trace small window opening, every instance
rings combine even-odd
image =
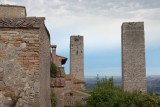
[[[70,96],[73,96],[73,93],[70,93]]]

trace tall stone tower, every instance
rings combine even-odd
[[[74,79],[78,79],[82,81],[84,81],[84,51],[83,40],[83,36],[79,36],[79,35],[77,36],[71,36],[70,39],[70,72],[73,76]]]
[[[126,91],[132,91],[137,90],[142,92],[146,92],[146,76],[145,59],[145,52],[144,28],[144,23],[142,22],[127,22],[122,24],[122,71],[123,89]]]
[[[15,102],[10,99],[15,98],[21,97],[17,100],[16,105],[18,107],[30,107],[34,106],[41,107],[51,107],[50,92],[50,61],[51,57],[50,50],[50,35],[44,23],[45,19],[44,17],[30,17],[26,16],[26,10],[24,6],[6,5],[0,5],[0,97],[0,107],[9,107],[13,106]]]

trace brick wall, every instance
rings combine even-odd
[[[21,96],[17,103],[17,107],[21,106],[22,107],[26,107],[24,106],[31,107],[35,105],[38,106],[44,105],[42,106],[46,107],[50,107],[50,43],[49,34],[48,34],[43,22],[44,22],[44,18],[22,18],[18,19],[15,19],[20,21],[25,22],[25,24],[18,25],[12,26],[16,22],[8,23],[7,23],[4,28],[4,25],[0,25],[0,107],[10,107],[13,102],[12,99],[15,96]],[[34,23],[31,24],[32,21],[37,22],[36,27],[34,27]],[[9,19],[3,19],[8,21]]]

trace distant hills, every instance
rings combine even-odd
[[[147,90],[148,94],[149,92],[153,92],[155,94],[159,96],[160,94],[160,75],[154,75],[150,76],[147,76]],[[88,89],[88,90],[93,88],[95,86],[97,79],[96,75],[95,77],[87,77],[85,78],[86,84],[86,89]],[[121,76],[114,76],[116,77],[113,76],[114,81],[115,85],[121,86],[122,82],[122,80]],[[110,77],[98,77],[99,81],[100,80],[104,78],[112,78]]]

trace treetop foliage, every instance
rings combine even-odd
[[[160,107],[160,99],[157,97],[156,96],[143,93],[142,93],[135,91],[131,93],[132,92],[124,92],[121,87],[117,86],[114,85],[113,78],[108,79],[98,80],[96,85],[92,91],[90,92],[91,96],[88,99],[86,105],[80,105],[80,104],[75,107]]]

